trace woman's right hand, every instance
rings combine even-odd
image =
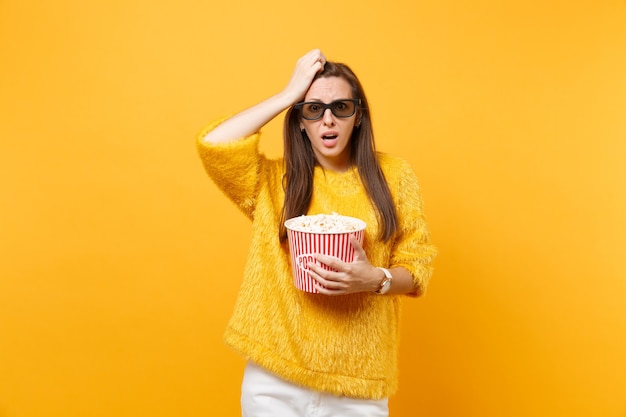
[[[289,82],[283,91],[283,94],[291,100],[294,104],[303,99],[313,80],[317,73],[323,70],[326,60],[324,55],[318,48],[310,51],[298,60]]]
[[[326,62],[325,57],[318,48],[309,52],[298,60],[288,85],[279,93],[231,117],[206,134],[201,140],[208,143],[222,143],[241,139],[254,133],[284,110],[301,100],[305,95],[317,73],[323,69]]]

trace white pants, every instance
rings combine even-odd
[[[336,396],[331,394],[318,392],[295,385],[282,379],[254,364],[249,362],[245,369],[243,378],[241,399],[242,417],[388,417],[388,400],[367,400]]]

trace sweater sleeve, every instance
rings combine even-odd
[[[256,197],[261,161],[259,150],[260,133],[259,132],[244,138],[230,142],[215,144],[207,143],[202,140],[207,134],[221,123],[225,119],[221,119],[212,123],[199,133],[197,140],[197,147],[200,158],[207,173],[223,193],[238,206],[248,218],[252,218],[256,201]]]
[[[420,187],[416,176],[408,162],[402,161],[401,173],[399,179],[396,202],[396,207],[399,223],[400,232],[396,240],[391,256],[391,267],[403,267],[409,271],[413,278],[415,290],[408,295],[417,296],[425,292],[427,285],[432,273],[434,259],[437,253],[436,247],[431,242],[430,231],[425,218]]]

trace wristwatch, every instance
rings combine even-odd
[[[379,287],[377,291],[375,291],[376,294],[380,294],[380,295],[384,294],[388,292],[391,286],[393,277],[388,269],[380,267],[376,267],[379,269],[383,271],[385,276],[381,282]]]

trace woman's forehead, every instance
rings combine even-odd
[[[305,96],[305,101],[315,101],[330,102],[337,99],[346,98],[352,98],[352,90],[350,85],[345,79],[338,77],[320,77],[313,82],[309,88]]]

